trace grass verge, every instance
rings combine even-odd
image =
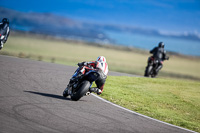
[[[69,41],[52,38],[49,38],[44,36],[40,36],[32,34],[22,34],[14,33],[16,34],[11,34],[7,42],[4,47],[0,52],[0,54],[4,54],[8,55],[17,56],[22,58],[26,58],[43,61],[58,63],[60,64],[73,65],[75,66],[78,62],[95,60],[98,56],[103,55],[107,58],[107,61],[109,65],[109,70],[140,75],[143,75],[147,64],[147,58],[151,55],[147,51],[143,51],[135,49],[119,47],[108,45],[88,44],[81,42]],[[170,60],[164,62],[164,66],[157,77],[166,77],[182,79],[200,80],[200,58],[189,57],[170,55]]]
[[[105,88],[103,93],[102,93],[101,97],[119,105],[129,109],[148,116],[169,123],[195,131],[200,132],[200,83],[196,81],[183,80],[161,79],[144,78],[132,77],[123,77],[109,76],[106,82]]]

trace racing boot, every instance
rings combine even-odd
[[[97,93],[97,95],[100,95],[102,92],[99,88],[95,87],[91,88],[88,90],[91,92]]]

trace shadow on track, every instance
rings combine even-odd
[[[23,91],[26,92],[39,95],[47,97],[52,97],[53,98],[65,100],[72,100],[70,98],[66,98],[62,96],[53,94],[44,93],[31,91]]]

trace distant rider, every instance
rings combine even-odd
[[[166,51],[164,49],[165,44],[163,42],[159,42],[158,47],[153,48],[150,52],[152,54],[153,54],[154,59],[157,60],[158,60],[158,67],[156,69],[156,73],[157,75],[159,71],[159,69],[160,71],[163,66],[163,62],[164,60],[168,60],[170,58],[166,56]]]
[[[5,44],[8,38],[10,32],[9,27],[9,20],[7,18],[3,18],[2,21],[1,23],[0,21],[0,36],[4,35],[5,37],[4,38],[0,38],[0,49],[2,49],[4,44]]]
[[[104,86],[107,76],[108,72],[108,64],[106,62],[106,58],[103,56],[99,56],[96,61],[86,62],[84,62],[78,63],[79,68],[80,67],[82,67],[79,73],[76,77],[72,77],[70,80],[69,85],[76,79],[80,77],[86,73],[87,72],[91,70],[94,70],[100,74],[100,76],[95,82],[97,86],[97,87],[90,88],[89,92],[94,92],[98,94],[99,96],[102,93]]]

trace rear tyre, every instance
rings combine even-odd
[[[154,71],[153,70],[151,77],[154,78],[157,76],[158,72]]]
[[[149,77],[151,74],[152,70],[152,66],[147,66],[145,72],[144,76],[147,77]]]
[[[83,81],[79,86],[76,92],[73,93],[71,97],[72,100],[77,101],[88,92],[90,86],[90,82],[88,81]]]

